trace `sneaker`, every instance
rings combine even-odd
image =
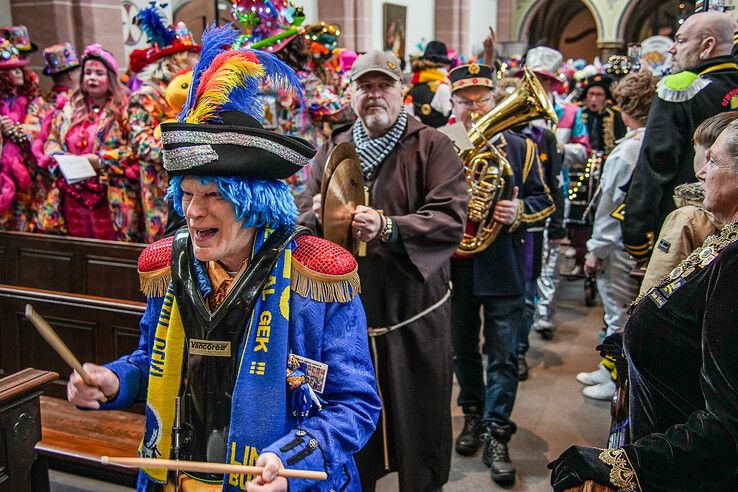
[[[490,468],[491,477],[494,482],[501,486],[505,487],[513,485],[515,481],[515,469],[510,459],[507,443],[500,440],[493,436],[489,430],[484,434],[485,445],[483,453],[483,463]]]
[[[600,364],[596,370],[591,372],[581,372],[577,374],[576,379],[581,383],[590,386],[599,384],[611,381],[611,376],[610,371],[601,364]]]
[[[616,385],[611,379],[608,381],[591,386],[585,387],[581,392],[588,398],[607,401],[612,400],[616,392]]]
[[[552,322],[548,320],[544,319],[540,319],[535,322],[535,328],[536,332],[540,335],[542,339],[548,341],[553,339],[553,336],[556,325]]]
[[[481,416],[475,413],[471,413],[464,416],[464,426],[462,431],[455,441],[455,449],[457,453],[463,456],[470,456],[474,454],[478,451],[482,444],[481,435],[483,430]]]
[[[517,375],[519,381],[523,381],[528,379],[529,371],[528,365],[526,360],[524,356],[518,356],[517,361],[518,362]]]

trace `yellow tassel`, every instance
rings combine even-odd
[[[317,301],[324,302],[339,302],[343,303],[350,302],[361,290],[358,269],[344,275],[335,275],[323,274],[313,271],[296,261],[292,261],[291,289],[303,297],[310,298]]]
[[[140,282],[140,288],[146,297],[162,297],[166,291],[171,279],[171,268],[169,266],[149,272],[139,272]]]

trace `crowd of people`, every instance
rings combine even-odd
[[[556,300],[562,251],[572,250],[595,281],[604,307],[603,338],[627,359],[630,394],[629,440],[613,450],[573,446],[550,464],[552,487],[559,492],[589,479],[617,490],[733,490],[738,483],[735,325],[738,319],[734,294],[738,211],[738,66],[733,52],[736,23],[728,14],[703,11],[684,20],[670,49],[671,75],[653,71],[642,60],[617,57],[585,69],[548,46],[534,47],[519,60],[500,60],[491,31],[478,58],[464,60],[433,40],[403,73],[403,62],[390,52],[357,53],[335,47],[341,30],[325,23],[302,27],[303,14],[295,7],[256,9],[257,0],[241,0],[233,9],[246,34],[229,26],[207,28],[199,45],[181,23],[166,27],[155,5],[137,17],[152,46],[132,54],[125,85],[114,57],[97,43],[85,48],[80,59],[68,43],[43,50],[53,92],[41,98],[36,75],[26,69],[23,29],[0,30],[0,126],[3,136],[0,208],[2,229],[150,243],[139,263],[148,302],[138,351],[103,366],[85,364],[91,380],[70,376],[68,398],[82,408],[125,408],[137,401],[148,402],[141,456],[259,465],[266,470],[246,484],[243,476],[141,470],[138,490],[156,490],[167,483],[188,490],[266,490],[374,490],[380,477],[398,471],[400,490],[439,491],[448,480],[452,451],[468,457],[479,452],[495,483],[510,487],[517,475],[508,451],[517,427],[511,418],[519,383],[529,377],[526,356],[531,332],[548,341],[556,336]],[[365,202],[353,205],[347,225],[359,252],[355,255],[319,237],[334,226],[326,211],[330,178],[353,155],[366,188]],[[491,205],[494,240],[472,251],[459,247],[474,233],[469,146],[496,164],[507,187]],[[613,358],[606,356],[594,371],[577,375],[588,398],[610,400],[616,392]],[[545,103],[529,120],[506,124],[503,101],[526,86]],[[83,156],[96,174],[73,183],[64,175],[62,155]],[[284,465],[328,472],[328,480],[320,484],[277,477]],[[460,435],[452,435],[450,404],[453,374],[457,378],[464,425]],[[227,344],[227,354],[201,349],[212,342]],[[584,226],[588,236],[578,244],[573,229]],[[502,122],[489,135],[487,114]]]

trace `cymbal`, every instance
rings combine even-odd
[[[344,159],[354,159],[357,163],[360,162],[358,154],[356,153],[354,145],[349,142],[342,142],[337,145],[328,156],[322,178],[321,187],[321,196],[325,196],[328,184],[335,169]]]
[[[325,238],[338,244],[354,254],[358,252],[358,242],[353,239],[351,224],[353,217],[353,211],[356,206],[364,204],[364,180],[362,171],[357,159],[346,158],[342,160],[334,169],[328,182],[326,191],[323,197],[323,234]]]

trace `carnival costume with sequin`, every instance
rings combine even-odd
[[[67,183],[53,157],[47,160],[47,169],[56,179],[62,213],[69,233],[72,236],[111,240],[140,241],[138,190],[138,165],[132,154],[129,144],[129,129],[125,106],[120,110],[107,105],[95,108],[89,101],[87,117],[75,122],[73,100],[71,98],[52,118],[50,131],[44,146],[44,154],[50,157],[61,154],[83,155],[96,154],[100,159],[100,169],[97,176],[72,184]],[[83,65],[88,59],[100,60],[117,77],[117,65],[111,55],[96,44],[86,48],[83,58]]]
[[[375,428],[380,404],[368,349],[365,316],[360,302],[357,264],[350,254],[333,243],[304,234],[305,230],[294,226],[296,212],[286,184],[279,181],[307,163],[315,151],[307,142],[266,131],[257,122],[261,106],[255,96],[259,78],[266,72],[277,85],[298,87],[293,72],[269,54],[247,51],[220,51],[237,32],[228,27],[205,30],[201,63],[195,68],[190,96],[180,123],[163,123],[164,163],[170,175],[172,199],[181,214],[181,177],[192,176],[217,182],[222,196],[243,212],[244,227],[255,227],[254,245],[250,256],[236,277],[225,273],[216,261],[204,263],[195,258],[187,229],[147,247],[139,261],[142,285],[149,301],[142,321],[139,350],[108,365],[122,382],[118,396],[102,408],[123,408],[136,401],[147,401],[147,424],[140,450],[143,457],[189,459],[253,465],[261,452],[275,453],[286,467],[325,471],[329,478],[324,482],[290,479],[289,490],[361,490],[353,456],[365,443]],[[180,480],[222,484],[224,491],[242,491],[249,476],[188,474]],[[137,490],[155,490],[172,477],[157,470],[142,470]],[[182,446],[172,446],[175,400],[179,396],[186,430]],[[309,378],[307,364],[298,356],[328,366],[324,389]],[[227,194],[221,186],[239,186],[238,195]]]
[[[39,133],[41,119],[48,107],[45,101],[40,97],[31,97],[20,94],[3,94],[0,103],[0,115],[10,118],[14,126],[9,133],[2,135],[2,154],[0,158],[0,229],[7,229],[32,232],[36,230],[36,208],[43,198],[47,184],[37,170],[35,158],[31,149],[32,142]],[[0,38],[0,71],[23,67],[28,64],[28,60],[19,58],[18,50],[5,39]],[[37,82],[25,80],[24,85],[29,86]]]
[[[152,242],[164,235],[167,222],[168,206],[165,197],[168,182],[162,161],[162,148],[160,140],[156,135],[156,130],[162,121],[178,116],[167,104],[165,93],[169,80],[159,80],[144,84],[138,90],[131,94],[128,107],[128,113],[131,136],[131,147],[139,163],[141,192],[140,197],[143,213],[144,241]],[[140,11],[136,20],[147,36],[151,47],[144,50],[137,50],[132,53],[130,63],[132,71],[139,72],[148,65],[159,60],[165,56],[184,51],[197,51],[200,47],[195,44],[187,28],[181,22],[174,26],[165,26],[162,15],[155,5]]]

